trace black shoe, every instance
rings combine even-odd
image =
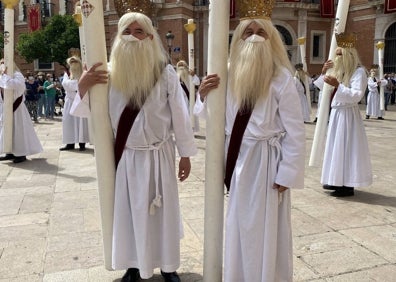
[[[348,187],[344,186],[342,187],[337,187],[337,189],[329,194],[332,196],[337,197],[344,197],[353,196],[354,194],[354,188],[352,187]]]
[[[161,274],[163,277],[165,281],[166,282],[181,282],[179,275],[178,276],[177,272],[163,272],[161,269]]]
[[[26,161],[26,156],[15,156],[14,160],[13,158],[13,163],[20,163]]]
[[[79,151],[85,151],[86,150],[85,145],[85,143],[79,143]]]
[[[16,157],[12,154],[6,154],[5,156],[1,157],[0,156],[0,161],[11,160],[12,160]]]
[[[316,117],[313,122],[316,123],[317,121],[317,117]]]
[[[383,117],[379,117],[376,119],[380,120],[384,120],[384,118]]]
[[[62,147],[58,150],[62,151],[69,150],[74,150],[75,146],[74,144],[68,144],[64,147]]]
[[[136,268],[128,268],[127,272],[124,275],[121,280],[121,282],[138,282],[140,279],[139,270]]]
[[[371,117],[368,115],[367,114],[365,118],[368,119]]]
[[[337,186],[334,186],[325,184],[324,186],[323,184],[323,189],[330,190],[337,190]]]

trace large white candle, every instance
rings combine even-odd
[[[302,61],[304,73],[305,71],[306,75],[308,75],[306,57],[306,46],[305,41],[306,43],[306,38],[304,37],[300,37],[298,39],[297,38],[300,49],[301,59]],[[310,90],[308,82],[308,77],[305,77],[307,78],[303,81],[307,100],[308,102],[309,113],[313,112],[312,111],[311,104]]]
[[[81,5],[79,1],[78,1],[75,6],[75,12],[73,15],[74,21],[78,24],[79,28],[79,37],[80,45],[81,61],[83,66],[87,65],[86,64],[86,58],[85,41],[84,30],[82,24],[82,18]],[[89,141],[90,144],[94,144],[94,135],[93,130],[92,119],[88,118]]]
[[[205,172],[205,200],[204,241],[204,260],[203,281],[207,282],[222,281],[222,268],[223,234],[224,200],[224,167],[225,119],[225,101],[227,78],[228,41],[230,0],[217,0],[210,2],[209,8],[208,53],[208,74],[218,73],[220,80],[220,84],[207,98],[207,104],[208,116],[206,124],[206,149]]]
[[[14,73],[14,7],[18,2],[18,0],[2,0],[5,6],[4,13],[4,64],[7,69],[7,74],[13,77]],[[14,95],[14,91],[9,89],[4,89],[3,114],[3,149],[4,153],[12,153],[13,143],[13,111]]]
[[[325,138],[327,129],[327,125],[329,116],[330,100],[332,89],[332,87],[326,83],[325,83],[322,91],[321,102],[320,104],[318,118],[315,130],[314,135],[309,163],[309,166],[319,166],[321,161],[325,143]],[[349,8],[350,0],[339,0],[336,15],[334,28],[329,53],[329,59],[333,60],[335,56],[337,45],[335,34],[344,32]],[[327,75],[330,71],[328,69]]]
[[[114,150],[114,139],[109,116],[108,105],[108,86],[105,84],[98,84],[90,89],[90,94],[91,116],[94,134],[96,163],[98,182],[98,186],[101,214],[105,266],[108,270],[112,270],[112,236],[113,220],[115,173]],[[107,69],[107,57],[104,25],[103,6],[102,0],[85,0],[81,3],[84,40],[85,46],[81,50],[85,52],[87,68],[91,67],[94,63],[103,62],[101,69]]]
[[[384,70],[383,72],[384,64],[384,50],[385,44],[383,41],[379,41],[376,45],[376,46],[378,50],[378,58],[379,70],[379,74],[381,81],[384,77]],[[381,85],[380,88],[380,110],[383,111],[384,111],[385,107],[384,90],[384,86]]]
[[[188,43],[189,60],[188,62],[190,71],[195,69],[195,58],[194,37],[194,31],[196,30],[196,26],[193,19],[188,19],[188,23],[184,25],[185,30],[188,32]],[[195,119],[197,119],[197,117],[192,114],[193,112],[194,107],[195,103],[195,86],[192,79],[190,79],[189,90],[189,108],[191,120],[191,123],[194,127],[195,123]]]

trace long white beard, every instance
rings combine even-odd
[[[150,94],[152,89],[161,74],[155,72],[155,64],[160,62],[155,62],[154,50],[151,39],[147,38],[136,42],[129,42],[122,40],[113,48],[111,56],[111,65],[110,78],[112,87],[119,91],[129,100],[136,106],[142,107],[146,99]]]
[[[189,83],[189,73],[187,69],[188,68],[183,67],[179,67],[178,69],[177,67],[177,74],[180,80],[186,84],[187,86]]]
[[[340,56],[336,56],[336,58],[334,60],[334,70],[333,74],[337,79],[337,80],[342,82],[345,70],[344,71],[344,67],[342,59]]]
[[[70,79],[74,80],[78,80],[81,76],[82,72],[82,67],[80,63],[75,62],[70,64]]]
[[[269,88],[274,72],[274,67],[271,52],[270,42],[267,40],[263,42],[251,43],[240,40],[236,46],[236,50],[231,50],[229,76],[231,91],[239,108],[248,109],[253,109],[258,99],[267,97],[269,93]]]

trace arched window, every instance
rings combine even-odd
[[[275,25],[276,28],[280,34],[282,40],[286,46],[286,48],[288,55],[290,61],[292,58],[292,53],[290,49],[290,48],[287,47],[293,45],[293,40],[291,35],[289,31],[284,27],[279,25]]]
[[[395,22],[388,28],[385,34],[385,41],[384,60],[384,73],[387,73],[396,72],[396,22]]]

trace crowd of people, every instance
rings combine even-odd
[[[353,43],[338,42],[335,59],[324,62],[321,74],[312,79],[301,64],[292,67],[281,38],[270,18],[271,14],[258,17],[243,17],[234,32],[230,47],[228,77],[226,82],[216,73],[209,74],[200,80],[183,60],[174,67],[169,64],[169,58],[150,19],[142,13],[128,12],[120,18],[110,57],[109,70],[102,70],[99,62],[84,71],[79,57],[73,56],[66,61],[70,69],[57,81],[51,73],[27,73],[25,78],[17,69],[14,74],[1,71],[0,88],[14,90],[14,122],[13,149],[0,159],[16,163],[26,161],[26,156],[42,152],[42,147],[32,125],[41,118],[54,119],[56,98],[63,98],[62,135],[62,151],[75,149],[77,143],[82,152],[90,139],[88,127],[91,87],[108,83],[109,114],[115,142],[115,187],[112,241],[112,269],[128,269],[120,281],[125,282],[151,278],[154,268],[159,268],[166,282],[181,281],[176,271],[180,265],[180,239],[183,234],[177,187],[177,181],[187,180],[191,169],[190,158],[198,151],[194,143],[193,126],[188,105],[193,85],[199,88],[195,97],[194,115],[206,117],[207,98],[222,83],[227,83],[225,137],[225,186],[230,195],[226,217],[224,281],[293,281],[290,190],[304,188],[305,146],[305,123],[311,123],[311,104],[315,99],[315,89],[323,90],[325,82],[330,85],[332,92],[329,120],[321,180],[324,189],[332,190],[331,196],[342,197],[353,196],[356,187],[370,186],[372,182],[371,163],[363,121],[358,105],[368,89],[366,118],[373,116],[383,120],[383,114],[380,109],[379,87],[385,87],[385,105],[394,103],[396,83],[394,74],[377,77],[377,70],[372,69],[369,76],[361,62]],[[175,164],[177,148],[180,158],[177,172]],[[2,145],[5,132],[1,126],[0,139]]]

